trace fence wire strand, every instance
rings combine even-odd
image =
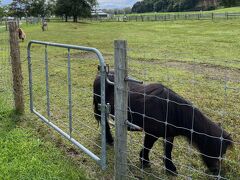
[[[0,100],[2,101],[1,105],[3,105],[7,107],[13,108],[13,97],[12,74],[11,63],[10,54],[9,39],[9,35],[8,31],[5,30],[5,27],[1,27],[0,25]],[[2,107],[1,106],[0,110],[2,110],[6,108]]]
[[[131,114],[138,114],[139,117],[151,119],[157,122],[179,129],[187,130],[191,135],[187,145],[182,138],[178,139],[172,143],[166,139],[167,129],[165,127],[165,138],[161,141],[161,145],[167,142],[173,145],[174,149],[173,154],[173,161],[164,155],[159,156],[171,161],[177,166],[179,178],[189,179],[200,178],[229,179],[225,172],[228,163],[234,166],[233,169],[240,169],[239,157],[233,159],[239,146],[239,125],[230,122],[239,119],[239,111],[235,111],[234,107],[239,107],[239,103],[236,98],[239,98],[239,79],[231,75],[238,72],[230,68],[228,63],[235,60],[224,61],[225,63],[223,67],[218,67],[223,69],[220,76],[213,74],[214,70],[214,64],[210,72],[207,65],[200,65],[198,60],[194,57],[190,63],[191,69],[175,66],[171,66],[172,59],[166,55],[162,60],[157,61],[148,61],[149,54],[146,57],[144,50],[139,51],[135,49],[128,48],[128,52],[129,70],[128,68],[129,75],[137,79],[144,81],[144,85],[154,82],[160,82],[177,92],[179,91],[187,99],[191,100],[191,103],[187,104],[174,101],[169,98],[169,90],[167,97],[163,98],[152,95],[146,95],[145,88],[143,93],[132,90],[128,90],[128,94],[140,94],[143,98],[143,113],[137,112],[129,108],[128,112]],[[167,103],[165,104],[173,103],[179,106],[186,106],[192,109],[191,122],[191,128],[180,127],[168,122],[168,109],[165,115],[166,119],[165,123],[158,120],[153,117],[147,116],[145,110],[145,97],[150,97],[153,99],[158,99]],[[139,166],[137,160],[140,149],[144,148],[143,145],[137,147],[136,144],[143,143],[144,135],[148,134],[156,138],[155,136],[146,132],[142,133],[140,137],[132,132],[129,133],[128,152],[128,166],[132,167],[128,175],[130,177],[149,178],[147,177],[160,178],[157,174],[151,173]],[[194,130],[195,116],[195,109],[198,108],[204,114],[212,119],[216,123],[220,123],[220,127],[221,131],[220,136],[214,136],[210,134]],[[218,140],[220,143],[219,155],[215,157],[201,152],[196,148],[192,138],[195,134]],[[150,152],[151,171],[161,171],[166,169],[162,163],[159,163],[160,159],[157,155],[162,148],[157,143]],[[208,172],[200,156],[219,159],[219,168],[217,174],[212,174]],[[229,152],[223,157],[219,156],[222,152],[223,141],[232,142],[236,148],[228,150]],[[223,133],[225,128],[230,134],[233,140],[225,139]],[[182,77],[177,75],[179,70],[181,74],[188,73]],[[165,174],[163,179],[168,179],[169,174]],[[181,64],[182,60],[176,61],[175,64]],[[140,59],[134,54],[142,54]],[[177,153],[177,151],[187,152],[185,154]],[[139,168],[140,175],[135,169]],[[129,101],[129,107],[133,103]],[[208,62],[214,63],[212,59]],[[228,96],[229,93],[234,96]],[[235,171],[237,177],[239,174]],[[143,122],[143,130],[145,126]],[[185,55],[192,55],[186,53]],[[211,79],[207,77],[212,76]],[[213,103],[216,102],[217,106]],[[159,55],[161,58],[163,55]],[[209,97],[211,99],[205,99]]]

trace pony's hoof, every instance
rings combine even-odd
[[[140,159],[141,167],[143,169],[152,167],[151,166],[151,165],[149,161]]]
[[[107,141],[107,144],[110,146],[114,146],[114,141],[113,140],[111,141]]]
[[[165,166],[167,172],[172,175],[177,176],[178,174],[176,167],[171,161],[166,161]]]
[[[177,170],[173,171],[175,170],[171,170],[166,168],[166,172],[171,175],[173,176],[177,176],[178,174]]]
[[[209,168],[209,171],[214,175],[218,175],[219,171],[219,168],[213,167],[214,168]]]
[[[141,166],[142,169],[150,168],[151,166],[151,164],[149,163],[142,163]]]

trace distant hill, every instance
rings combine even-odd
[[[224,7],[231,7],[235,6],[240,5],[240,1],[238,0],[142,0],[144,1],[139,1],[134,4],[132,8],[132,12],[138,13],[153,12],[169,12],[186,11],[211,10],[216,9],[221,6]]]

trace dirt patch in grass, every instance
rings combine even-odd
[[[90,52],[81,51],[77,52],[71,53],[71,58],[80,59],[96,59],[96,60],[98,59],[97,54],[93,53],[95,52]],[[110,60],[111,58],[113,61],[113,55],[111,54],[102,54],[104,59],[106,60]],[[67,59],[67,56],[67,55],[63,57]]]
[[[164,62],[161,62],[161,60],[153,60],[144,62],[148,62],[155,64],[154,63],[171,68],[176,68],[181,70],[186,71],[200,75],[204,75],[208,79],[222,81],[224,82],[227,81],[239,83],[240,81],[240,69],[224,67],[219,65],[215,65],[202,63],[196,63],[180,61],[176,60],[172,60]],[[81,52],[79,53],[74,53],[70,56],[73,58],[86,59],[97,59],[97,55],[93,53],[89,52]],[[109,61],[114,60],[114,58],[112,54],[103,54],[103,56],[106,61],[111,60]],[[139,62],[141,61],[140,59]]]
[[[184,71],[189,71],[189,72],[197,74],[206,76],[206,78],[213,80],[217,80],[225,82],[226,81],[234,82],[239,83],[240,81],[240,69],[224,67],[219,65],[215,65],[202,63],[196,63],[180,61],[176,60],[172,60],[161,63],[159,62],[162,60],[150,60],[152,61],[147,61],[147,62],[160,64],[167,67],[172,68],[177,68]],[[89,52],[78,52],[80,53],[75,53],[71,54],[72,59],[73,58],[86,59],[98,59],[97,55],[95,53]],[[112,54],[104,54],[103,56],[106,61],[111,60],[113,61],[114,58]]]
[[[199,64],[195,64],[187,62],[173,61],[168,61],[163,64],[163,65],[167,67],[176,68],[186,71],[190,71],[190,72],[206,76],[208,79],[224,81],[237,82],[237,83],[240,82],[240,70],[238,69],[233,69],[219,66],[215,65],[205,64],[203,63]]]

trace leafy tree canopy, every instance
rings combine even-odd
[[[57,0],[56,5],[56,15],[63,16],[64,16],[66,21],[67,21],[68,17],[72,16],[74,22],[77,22],[78,17],[89,17],[91,14],[91,10],[93,6],[96,6],[97,2],[96,0],[67,0],[69,1],[63,0]]]
[[[240,1],[238,0],[142,0],[144,1],[139,1],[134,4],[132,8],[132,12],[142,13],[147,12],[162,12],[181,11],[202,10],[208,10],[217,8],[219,6],[223,6],[228,7],[240,5]]]
[[[13,0],[11,4],[9,6],[9,10],[8,14],[11,16],[19,17],[30,16],[39,16],[44,17],[52,14],[54,10],[55,5],[55,1],[53,0]]]

